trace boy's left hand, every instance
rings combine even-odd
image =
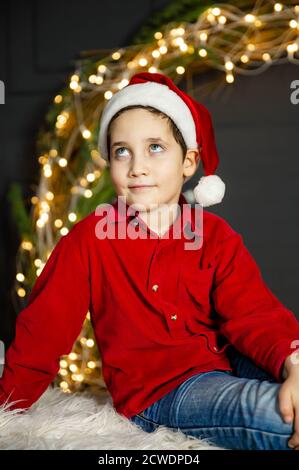
[[[283,376],[285,380],[281,385],[279,392],[279,406],[281,414],[284,420],[288,423],[293,422],[295,431],[292,436],[288,442],[288,445],[295,448],[295,450],[299,450],[299,364],[296,364],[291,361],[291,355],[286,358],[284,363]]]

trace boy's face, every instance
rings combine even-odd
[[[117,195],[125,196],[127,205],[133,205],[136,210],[145,211],[156,208],[161,204],[172,204],[178,202],[183,183],[185,177],[190,178],[196,170],[199,159],[199,153],[197,149],[187,151],[184,162],[181,147],[175,140],[167,120],[144,109],[132,109],[124,112],[111,123],[110,136],[110,173]],[[133,187],[137,185],[147,185],[139,188]]]

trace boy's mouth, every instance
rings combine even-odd
[[[133,186],[129,186],[129,189],[134,191],[135,190],[143,190],[150,189],[156,186],[154,185],[131,185]]]

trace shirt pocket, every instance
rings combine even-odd
[[[210,311],[210,296],[213,284],[214,271],[214,267],[210,264],[207,268],[202,269],[196,265],[184,265],[181,270],[181,285],[183,293],[183,297],[187,297],[187,302],[196,306],[197,306],[200,311],[204,310],[206,311]]]
[[[217,326],[213,317],[213,307],[211,303],[211,293],[213,288],[214,268],[213,264],[208,267],[203,269],[196,266],[188,267],[185,266],[181,271],[181,282],[180,286],[181,302],[181,306],[184,313],[185,329],[189,336],[201,336],[205,337],[206,343],[209,350],[216,354],[223,351],[222,346],[218,344],[218,337]]]

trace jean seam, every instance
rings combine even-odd
[[[162,426],[166,426],[169,429],[177,430],[179,428],[175,427],[172,427],[168,426],[165,424],[161,424],[151,420],[150,419],[143,416],[140,416],[139,414],[135,415],[139,417],[139,418],[147,423],[153,424],[156,427]]]
[[[173,409],[175,405],[177,405],[175,409],[175,422],[178,422],[178,417],[180,404],[182,400],[185,396],[188,391],[190,386],[193,382],[190,380],[190,382],[186,388],[185,389],[183,393],[180,397],[180,399],[178,403],[177,402],[176,395],[170,407],[169,414],[171,417],[172,415]],[[196,377],[196,380],[202,376],[204,374],[218,373],[223,371],[213,370],[211,371],[209,371],[196,374],[187,379],[188,380]],[[177,428],[178,427],[174,428],[177,429]]]
[[[269,431],[263,430],[257,428],[253,428],[244,426],[233,426],[229,425],[227,426],[218,426],[198,427],[179,427],[179,429],[190,430],[203,430],[216,429],[214,430],[231,429],[233,430],[238,429],[245,429],[246,431],[255,432],[257,431],[262,433],[267,434],[278,436],[289,437],[292,435],[288,433],[287,434],[281,433],[277,433]]]

